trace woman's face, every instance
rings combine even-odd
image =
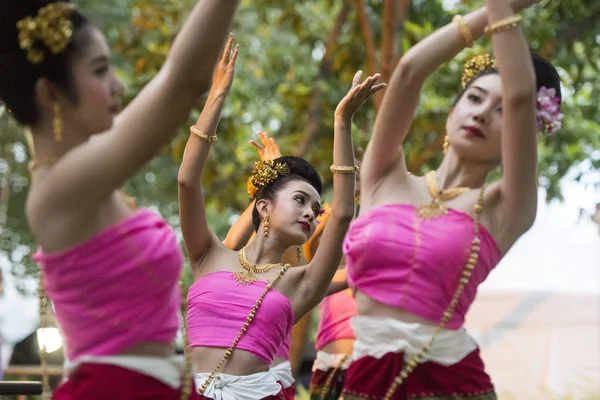
[[[90,29],[90,38],[84,50],[72,63],[74,81],[77,92],[77,104],[67,102],[63,115],[65,125],[71,130],[88,137],[94,134],[101,133],[111,128],[115,115],[119,112],[120,99],[123,89],[123,85],[115,76],[110,63],[110,50],[102,33],[95,27],[91,25],[83,29]]]
[[[475,79],[468,87],[449,115],[446,127],[451,150],[463,157],[474,161],[498,163],[501,159],[502,113],[502,91],[500,77],[496,72]]]
[[[279,237],[285,238],[292,245],[299,245],[305,243],[312,235],[315,232],[317,224],[316,219],[321,210],[320,196],[314,187],[304,180],[291,180],[280,189],[274,202],[271,203],[269,215],[269,220],[271,231]]]

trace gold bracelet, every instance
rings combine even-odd
[[[218,140],[218,139],[217,135],[212,135],[210,136],[204,133],[199,130],[195,126],[191,126],[190,129],[190,133],[192,134],[201,140],[210,143],[212,143]]]
[[[452,22],[456,24],[458,28],[460,34],[464,41],[467,48],[471,48],[474,43],[473,36],[471,30],[462,15],[457,15],[453,18]]]
[[[340,174],[352,174],[358,171],[358,169],[359,169],[357,165],[351,166],[341,166],[331,165],[330,167],[330,171],[335,174],[335,173]]]
[[[514,15],[503,19],[485,27],[484,32],[489,35],[496,33],[505,31],[513,29],[517,27],[521,22],[523,18],[519,15]]]

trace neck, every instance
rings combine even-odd
[[[37,126],[31,128],[27,133],[28,137],[30,154],[32,161],[39,160],[58,160],[72,149],[82,143],[86,141],[86,139],[76,134],[76,133],[65,130],[62,135],[62,139],[59,143],[54,140],[54,135],[51,127],[43,126]]]
[[[271,263],[278,263],[282,262],[283,256],[286,250],[289,246],[278,243],[272,232],[266,239],[262,234],[262,230],[261,228],[251,243],[247,245],[246,254],[248,260],[252,265],[260,266]]]
[[[486,178],[489,173],[495,166],[494,164],[474,161],[465,159],[460,157],[450,148],[437,171],[438,182],[441,189],[446,189],[458,187],[478,188],[484,186]]]

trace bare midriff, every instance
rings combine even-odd
[[[269,366],[260,360],[250,352],[240,349],[236,349],[229,360],[225,362],[223,366],[218,372],[237,376],[250,375],[256,373],[269,371]],[[218,347],[194,347],[191,353],[196,373],[211,373],[223,358],[227,349]]]

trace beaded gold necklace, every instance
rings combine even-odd
[[[232,274],[236,282],[236,285],[247,285],[255,282],[258,280],[257,275],[264,274],[275,268],[281,267],[284,265],[281,263],[268,263],[263,266],[259,267],[250,263],[247,258],[246,253],[247,245],[239,251],[239,263],[245,269],[242,271],[237,271]]]
[[[233,351],[252,322],[263,300],[266,295],[278,281],[282,278],[285,273],[291,266],[289,263],[282,266],[282,267],[277,277],[273,281],[268,283],[266,287],[254,304],[237,336],[230,347],[226,351],[224,356],[210,374],[206,380],[197,391],[198,395],[203,395],[209,385],[214,379],[219,370],[232,355]]]
[[[400,386],[411,372],[415,369],[422,360],[427,352],[430,350],[437,336],[452,316],[462,293],[474,269],[478,259],[480,249],[479,228],[480,227],[479,218],[483,205],[483,197],[486,186],[484,185],[480,190],[479,196],[477,201],[473,208],[473,224],[474,236],[471,242],[469,257],[462,271],[460,281],[449,305],[445,311],[432,336],[428,343],[422,347],[421,351],[405,364],[407,365],[402,368],[399,374],[394,380],[386,393],[384,400],[390,400],[398,386]],[[419,216],[419,210],[416,211]],[[425,216],[421,218],[427,219]]]

